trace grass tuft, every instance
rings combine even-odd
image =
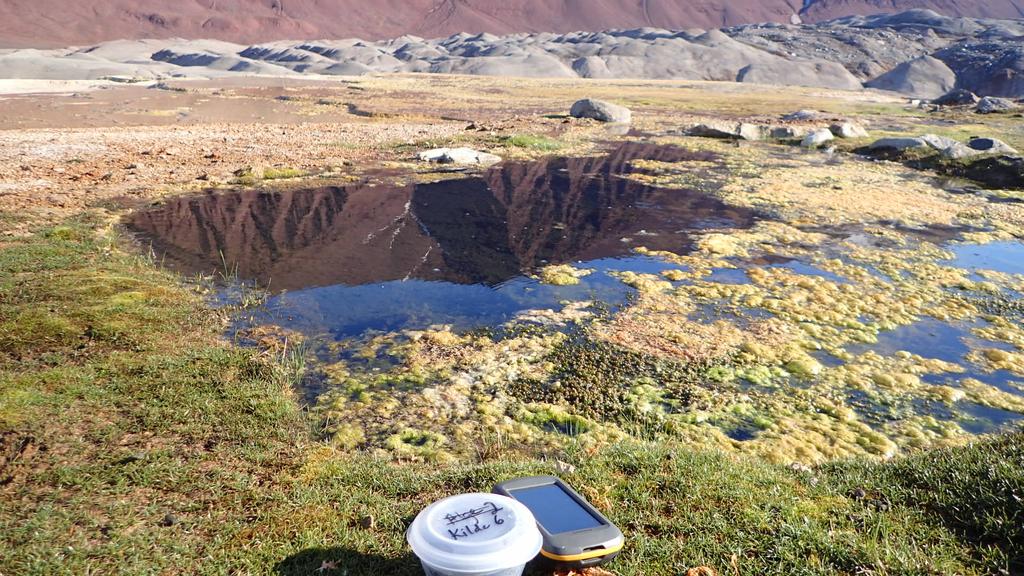
[[[548,137],[528,134],[520,134],[506,137],[503,144],[512,147],[526,148],[541,151],[555,151],[561,149],[564,145],[562,142]]]

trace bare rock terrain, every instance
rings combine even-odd
[[[120,40],[86,47],[48,50],[26,49],[0,51],[0,77],[10,79],[153,81],[174,77],[212,78],[237,75],[295,76],[300,75],[355,76],[366,74],[404,72],[562,78],[625,78],[729,81],[856,90],[866,86],[899,92],[917,98],[934,99],[957,87],[983,96],[1024,97],[1024,21],[949,18],[924,9],[893,15],[851,17],[814,25],[757,24],[723,29],[675,31],[653,27],[599,32],[543,33],[505,35],[460,33],[433,41],[410,35],[382,41],[359,40],[281,41],[246,46],[218,40]]]

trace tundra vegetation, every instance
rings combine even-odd
[[[404,543],[404,530],[421,507],[447,494],[488,489],[503,478],[558,471],[625,530],[628,550],[609,568],[617,574],[681,574],[703,565],[723,574],[1012,574],[1024,569],[1024,436],[1016,423],[1024,413],[1024,334],[1020,304],[1024,274],[954,266],[958,246],[1019,245],[1024,211],[1013,190],[952,192],[925,172],[836,152],[806,152],[785,143],[732,142],[679,136],[671,123],[704,107],[730,119],[773,117],[808,102],[894,133],[917,131],[925,112],[845,94],[743,90],[644,83],[587,85],[597,95],[617,94],[633,108],[638,135],[614,136],[592,121],[542,117],[535,110],[564,111],[583,88],[570,82],[472,79],[473,91],[437,76],[429,99],[410,79],[365,79],[383,116],[325,117],[307,129],[323,147],[356,158],[317,158],[268,132],[253,131],[218,152],[195,150],[209,187],[252,176],[245,186],[270,186],[245,166],[296,166],[277,177],[317,184],[357,173],[364,164],[387,168],[382,178],[421,180],[459,177],[409,159],[417,148],[457,144],[526,155],[598,153],[609,139],[644,139],[703,152],[702,161],[638,161],[621,177],[665,187],[700,191],[763,216],[749,228],[701,233],[686,254],[639,250],[671,265],[662,273],[622,270],[615,277],[633,291],[625,305],[577,300],[497,326],[465,331],[443,326],[369,334],[340,341],[278,328],[234,329],[260,298],[240,297],[209,278],[183,278],[122,234],[117,220],[138,204],[113,202],[138,185],[104,177],[103,158],[87,157],[97,181],[69,180],[67,205],[40,210],[1,195],[0,289],[0,573],[418,574],[420,569]],[[147,200],[197,190],[196,182],[171,182],[165,168],[193,162],[191,152],[140,155]],[[482,118],[508,101],[523,109],[500,125],[473,132],[451,120],[409,129],[408,118],[449,118],[473,108]],[[913,341],[937,326],[955,328],[963,356],[939,358]],[[596,275],[586,266],[554,265],[536,270],[538,282],[572,286]],[[969,116],[992,134],[1019,146],[1019,122]],[[36,151],[38,132],[26,129],[6,134],[11,144]],[[151,106],[177,107],[189,93],[169,92]],[[338,133],[366,138],[339,151]],[[59,173],[83,177],[85,168],[63,162]],[[981,427],[977,409],[1001,418]],[[156,138],[191,137],[151,127]],[[261,145],[265,158],[248,158],[253,142]]]

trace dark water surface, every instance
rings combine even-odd
[[[236,271],[239,278],[269,287],[275,294],[263,313],[292,328],[344,337],[370,330],[390,330],[444,324],[466,327],[498,324],[527,309],[557,307],[561,301],[595,298],[611,303],[621,302],[631,290],[607,273],[618,270],[658,272],[670,267],[661,261],[633,253],[638,246],[684,254],[692,248],[691,232],[719,228],[749,227],[756,214],[698,192],[649,186],[621,177],[632,172],[630,160],[645,159],[665,161],[712,160],[715,156],[670,146],[626,142],[603,157],[554,158],[533,162],[507,162],[475,177],[404,186],[357,185],[274,192],[257,191],[213,192],[175,199],[153,209],[136,213],[128,223],[171,267],[188,274]],[[597,270],[575,287],[545,286],[528,276],[540,266],[569,262]]]

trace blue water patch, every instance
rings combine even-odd
[[[709,282],[724,284],[728,284],[741,285],[750,283],[750,279],[745,268],[714,268],[711,273],[704,278]]]
[[[370,331],[390,331],[425,328],[437,325],[450,325],[456,330],[498,325],[508,322],[521,312],[539,309],[560,310],[566,302],[594,301],[613,306],[622,305],[634,290],[613,276],[613,272],[629,270],[655,274],[677,267],[654,257],[637,256],[626,258],[609,258],[574,264],[579,268],[596,270],[574,286],[549,286],[528,276],[518,276],[494,286],[418,280],[393,281],[355,286],[337,285],[307,289],[275,295],[247,320],[259,324],[276,323],[310,334],[329,334],[336,339],[355,337]]]
[[[967,431],[974,434],[983,434],[1004,431],[1024,421],[1024,415],[1008,411],[972,403],[961,403],[957,405],[964,415],[959,420],[960,425]]]
[[[964,340],[968,338],[977,339],[969,332],[973,325],[967,324],[951,324],[931,318],[926,318],[909,325],[900,326],[892,330],[879,332],[877,343],[867,344],[853,344],[846,347],[847,351],[855,355],[859,355],[871,350],[883,356],[891,356],[900,351],[904,351],[927,358],[933,358],[955,363],[961,363],[965,355],[971,351]]]
[[[949,265],[971,270],[991,270],[999,272],[1014,274],[1024,274],[1024,243],[1011,241],[984,244],[971,244],[953,245],[948,248],[956,255]]]

